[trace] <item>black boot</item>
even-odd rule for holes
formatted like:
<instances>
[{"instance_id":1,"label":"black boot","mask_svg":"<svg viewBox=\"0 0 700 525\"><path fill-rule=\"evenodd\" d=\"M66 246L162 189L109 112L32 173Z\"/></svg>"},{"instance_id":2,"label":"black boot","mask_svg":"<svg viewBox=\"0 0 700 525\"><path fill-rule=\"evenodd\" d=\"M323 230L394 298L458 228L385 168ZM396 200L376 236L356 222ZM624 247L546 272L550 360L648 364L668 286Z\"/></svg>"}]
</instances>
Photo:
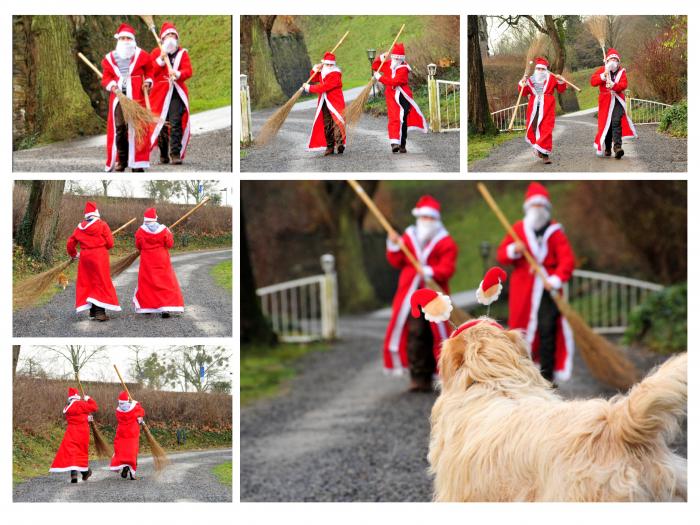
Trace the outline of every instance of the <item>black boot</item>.
<instances>
[{"instance_id":1,"label":"black boot","mask_svg":"<svg viewBox=\"0 0 700 525\"><path fill-rule=\"evenodd\" d=\"M71 483L77 483L78 481L78 471L76 470L72 470L71 469L70 474Z\"/></svg>"},{"instance_id":2,"label":"black boot","mask_svg":"<svg viewBox=\"0 0 700 525\"><path fill-rule=\"evenodd\" d=\"M542 154L543 162L545 164L551 164L552 162L548 154Z\"/></svg>"},{"instance_id":3,"label":"black boot","mask_svg":"<svg viewBox=\"0 0 700 525\"><path fill-rule=\"evenodd\" d=\"M145 172L145 169L143 168L132 168L132 173L141 173Z\"/></svg>"},{"instance_id":4,"label":"black boot","mask_svg":"<svg viewBox=\"0 0 700 525\"><path fill-rule=\"evenodd\" d=\"M88 470L81 473L83 482L84 481L88 481L86 480L92 475L92 471L89 467Z\"/></svg>"},{"instance_id":5,"label":"black boot","mask_svg":"<svg viewBox=\"0 0 700 525\"><path fill-rule=\"evenodd\" d=\"M612 154L611 150L609 149L605 149L604 156L606 157L610 157Z\"/></svg>"},{"instance_id":6,"label":"black boot","mask_svg":"<svg viewBox=\"0 0 700 525\"><path fill-rule=\"evenodd\" d=\"M341 144L337 146L337 153L340 155L342 155L345 149L345 146L342 144Z\"/></svg>"},{"instance_id":7,"label":"black boot","mask_svg":"<svg viewBox=\"0 0 700 525\"><path fill-rule=\"evenodd\" d=\"M132 472L131 469L128 469L129 479L131 480L135 480L135 477L134 477Z\"/></svg>"},{"instance_id":8,"label":"black boot","mask_svg":"<svg viewBox=\"0 0 700 525\"><path fill-rule=\"evenodd\" d=\"M407 149L406 149L405 145L403 145L399 148L399 152L402 153L407 153Z\"/></svg>"},{"instance_id":9,"label":"black boot","mask_svg":"<svg viewBox=\"0 0 700 525\"><path fill-rule=\"evenodd\" d=\"M126 479L129 472L129 467L126 466L122 468L121 474L120 474L122 478Z\"/></svg>"},{"instance_id":10,"label":"black boot","mask_svg":"<svg viewBox=\"0 0 700 525\"><path fill-rule=\"evenodd\" d=\"M615 144L613 148L613 150L615 154L615 158L617 159L621 159L624 154L624 150L622 148L621 144Z\"/></svg>"},{"instance_id":11,"label":"black boot","mask_svg":"<svg viewBox=\"0 0 700 525\"><path fill-rule=\"evenodd\" d=\"M97 306L95 306L95 320L96 320L100 322L104 322L109 320L109 318L106 314L106 312L104 308Z\"/></svg>"},{"instance_id":12,"label":"black boot","mask_svg":"<svg viewBox=\"0 0 700 525\"><path fill-rule=\"evenodd\" d=\"M171 316L169 312L162 312L161 314L161 318L170 318Z\"/></svg>"},{"instance_id":13,"label":"black boot","mask_svg":"<svg viewBox=\"0 0 700 525\"><path fill-rule=\"evenodd\" d=\"M400 150L400 146L397 144L393 144L391 147L392 153L398 153Z\"/></svg>"},{"instance_id":14,"label":"black boot","mask_svg":"<svg viewBox=\"0 0 700 525\"><path fill-rule=\"evenodd\" d=\"M89 312L89 320L94 320L95 318L96 312L95 305L91 303L90 309Z\"/></svg>"}]
</instances>

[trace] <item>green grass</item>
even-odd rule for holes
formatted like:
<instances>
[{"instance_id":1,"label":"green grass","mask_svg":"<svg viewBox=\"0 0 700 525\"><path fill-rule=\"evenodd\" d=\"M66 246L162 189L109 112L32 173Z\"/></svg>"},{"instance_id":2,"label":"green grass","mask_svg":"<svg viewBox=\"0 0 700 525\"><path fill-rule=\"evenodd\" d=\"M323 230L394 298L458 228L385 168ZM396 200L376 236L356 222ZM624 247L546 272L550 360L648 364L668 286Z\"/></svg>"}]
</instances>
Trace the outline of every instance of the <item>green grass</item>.
<instances>
[{"instance_id":1,"label":"green grass","mask_svg":"<svg viewBox=\"0 0 700 525\"><path fill-rule=\"evenodd\" d=\"M212 469L212 473L216 476L220 483L224 484L230 487L232 486L232 461L229 461L218 465Z\"/></svg>"},{"instance_id":2,"label":"green grass","mask_svg":"<svg viewBox=\"0 0 700 525\"><path fill-rule=\"evenodd\" d=\"M242 406L257 400L278 395L283 388L285 383L296 375L295 363L298 359L311 352L328 350L328 346L320 343L306 344L290 344L282 343L271 347L246 345L241 348L240 367L240 401Z\"/></svg>"},{"instance_id":3,"label":"green grass","mask_svg":"<svg viewBox=\"0 0 700 525\"><path fill-rule=\"evenodd\" d=\"M35 477L47 475L49 468L65 432L65 425L54 425L37 434L30 433L20 429L13 429L13 484L19 483ZM184 444L178 446L175 433L177 429L164 429L151 427L152 433L161 446L169 452L175 452L216 448L227 448L232 446L232 430L199 430L195 429L186 431L187 440ZM115 429L101 424L100 430L109 444L113 443ZM144 434L142 431L139 456L150 456L150 450ZM97 459L93 446L91 436L90 461Z\"/></svg>"},{"instance_id":4,"label":"green grass","mask_svg":"<svg viewBox=\"0 0 700 525\"><path fill-rule=\"evenodd\" d=\"M230 16L203 16L177 15L175 16L158 16L155 21L159 24L166 20L172 21L176 26L181 37L181 45L188 50L193 68L193 76L187 83L189 89L190 107L192 113L218 108L231 105L231 76L232 72L231 63L231 49L232 27Z\"/></svg>"},{"instance_id":5,"label":"green grass","mask_svg":"<svg viewBox=\"0 0 700 525\"><path fill-rule=\"evenodd\" d=\"M598 99L599 89L590 85L590 77L596 68L590 68L581 70L571 73L567 79L577 85L582 90L577 94L580 110L583 110L597 107L598 103ZM568 87L568 89L574 89L569 87Z\"/></svg>"},{"instance_id":6,"label":"green grass","mask_svg":"<svg viewBox=\"0 0 700 525\"><path fill-rule=\"evenodd\" d=\"M225 261L214 266L210 271L211 274L215 282L218 286L232 292L232 261Z\"/></svg>"},{"instance_id":7,"label":"green grass","mask_svg":"<svg viewBox=\"0 0 700 525\"><path fill-rule=\"evenodd\" d=\"M524 137L524 131L516 132L502 132L496 135L477 135L473 134L468 136L468 163L488 157L494 148L507 141Z\"/></svg>"},{"instance_id":8,"label":"green grass","mask_svg":"<svg viewBox=\"0 0 700 525\"><path fill-rule=\"evenodd\" d=\"M346 31L350 33L336 53L338 65L343 71L343 89L356 87L366 84L372 76L366 50L371 47L377 49L377 55L386 51L403 23L407 24L399 40L406 43L408 55L406 60L410 63L410 41L421 36L426 29L430 16L356 16L345 15L341 16L306 16L298 18L298 23L303 32L310 60L314 64L320 60L324 52L331 50Z\"/></svg>"}]
</instances>

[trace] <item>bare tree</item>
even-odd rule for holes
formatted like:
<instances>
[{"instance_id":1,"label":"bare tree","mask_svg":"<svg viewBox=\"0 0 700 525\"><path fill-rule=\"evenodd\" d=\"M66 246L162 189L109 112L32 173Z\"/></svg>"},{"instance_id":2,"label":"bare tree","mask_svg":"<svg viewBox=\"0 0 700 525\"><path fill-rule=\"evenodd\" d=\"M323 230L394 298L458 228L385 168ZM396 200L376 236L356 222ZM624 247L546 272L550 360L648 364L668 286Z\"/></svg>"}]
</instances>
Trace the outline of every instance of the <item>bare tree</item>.
<instances>
[{"instance_id":1,"label":"bare tree","mask_svg":"<svg viewBox=\"0 0 700 525\"><path fill-rule=\"evenodd\" d=\"M20 353L21 345L13 345L13 378L16 374L18 361L19 361L19 357Z\"/></svg>"},{"instance_id":2,"label":"bare tree","mask_svg":"<svg viewBox=\"0 0 700 525\"><path fill-rule=\"evenodd\" d=\"M69 364L72 374L78 374L88 362L94 361L103 358L106 350L105 346L64 345L66 346L49 346L41 347L54 354L58 358L65 360Z\"/></svg>"},{"instance_id":3,"label":"bare tree","mask_svg":"<svg viewBox=\"0 0 700 525\"><path fill-rule=\"evenodd\" d=\"M108 189L113 180L110 180L106 179L101 181L103 191L103 195L104 197L108 197Z\"/></svg>"},{"instance_id":4,"label":"bare tree","mask_svg":"<svg viewBox=\"0 0 700 525\"><path fill-rule=\"evenodd\" d=\"M175 180L149 180L144 183L144 188L147 192L150 198L160 201L168 201L173 198L176 198L183 194L183 185L181 181Z\"/></svg>"},{"instance_id":5,"label":"bare tree","mask_svg":"<svg viewBox=\"0 0 700 525\"><path fill-rule=\"evenodd\" d=\"M168 382L172 387L179 388L186 392L191 387L198 392L210 391L213 386L225 380L230 380L230 371L229 367L230 351L227 347L197 345L195 346L183 346L173 349L170 359L167 364L168 374ZM200 373L200 369L204 369L204 378Z\"/></svg>"}]
</instances>

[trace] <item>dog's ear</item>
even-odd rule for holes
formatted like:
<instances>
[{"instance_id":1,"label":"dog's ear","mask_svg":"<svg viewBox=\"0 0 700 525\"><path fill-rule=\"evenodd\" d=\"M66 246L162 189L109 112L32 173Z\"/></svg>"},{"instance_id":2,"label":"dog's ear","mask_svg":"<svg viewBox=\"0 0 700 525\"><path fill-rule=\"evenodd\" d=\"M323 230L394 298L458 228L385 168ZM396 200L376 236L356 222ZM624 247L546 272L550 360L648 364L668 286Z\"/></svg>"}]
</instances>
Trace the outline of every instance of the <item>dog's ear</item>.
<instances>
[{"instance_id":1,"label":"dog's ear","mask_svg":"<svg viewBox=\"0 0 700 525\"><path fill-rule=\"evenodd\" d=\"M467 344L463 333L458 336L444 340L441 347L441 352L439 362L439 372L443 384L443 388L447 388L451 386L455 380L459 379L463 384L460 388L465 389L473 383L473 379L465 368L465 355Z\"/></svg>"},{"instance_id":2,"label":"dog's ear","mask_svg":"<svg viewBox=\"0 0 700 525\"><path fill-rule=\"evenodd\" d=\"M505 334L519 353L524 357L529 357L530 355L528 348L528 344L524 338L521 330L507 330Z\"/></svg>"}]
</instances>

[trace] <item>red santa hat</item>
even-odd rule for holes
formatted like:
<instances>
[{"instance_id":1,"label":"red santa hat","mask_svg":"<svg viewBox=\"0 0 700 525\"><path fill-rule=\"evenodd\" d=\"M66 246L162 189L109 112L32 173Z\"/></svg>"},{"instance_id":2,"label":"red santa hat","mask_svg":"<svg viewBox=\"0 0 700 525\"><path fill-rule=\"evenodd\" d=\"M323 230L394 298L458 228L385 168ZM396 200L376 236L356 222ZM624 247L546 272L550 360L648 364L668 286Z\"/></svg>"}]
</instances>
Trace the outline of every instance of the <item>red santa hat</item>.
<instances>
[{"instance_id":1,"label":"red santa hat","mask_svg":"<svg viewBox=\"0 0 700 525\"><path fill-rule=\"evenodd\" d=\"M126 36L131 38L135 40L135 29L128 24L124 23L119 26L117 31L114 35L115 40L121 37Z\"/></svg>"},{"instance_id":2,"label":"red santa hat","mask_svg":"<svg viewBox=\"0 0 700 525\"><path fill-rule=\"evenodd\" d=\"M550 68L549 67L549 63L547 59L543 57L537 57L535 60L535 67L543 67L546 69Z\"/></svg>"},{"instance_id":3,"label":"red santa hat","mask_svg":"<svg viewBox=\"0 0 700 525\"><path fill-rule=\"evenodd\" d=\"M125 391L121 391L118 396L118 401L129 401L129 394Z\"/></svg>"},{"instance_id":4,"label":"red santa hat","mask_svg":"<svg viewBox=\"0 0 700 525\"><path fill-rule=\"evenodd\" d=\"M537 182L532 182L528 187L525 193L525 198L523 208L526 212L530 206L537 204L546 206L547 208L551 208L551 203L549 194L546 188L541 184Z\"/></svg>"},{"instance_id":5,"label":"red santa hat","mask_svg":"<svg viewBox=\"0 0 700 525\"><path fill-rule=\"evenodd\" d=\"M393 47L391 51L391 56L390 54L391 59L400 60L405 60L405 53L404 44L402 43L396 43Z\"/></svg>"},{"instance_id":6,"label":"red santa hat","mask_svg":"<svg viewBox=\"0 0 700 525\"><path fill-rule=\"evenodd\" d=\"M95 217L99 218L100 216L99 211L95 202L89 201L85 204L84 214L85 220L90 218Z\"/></svg>"},{"instance_id":7,"label":"red santa hat","mask_svg":"<svg viewBox=\"0 0 700 525\"><path fill-rule=\"evenodd\" d=\"M421 307L426 320L433 322L437 322L446 321L450 318L450 314L453 309L449 296L443 294L427 288L423 288L415 291L411 296L411 312L414 317L419 317L421 312L419 306Z\"/></svg>"},{"instance_id":8,"label":"red santa hat","mask_svg":"<svg viewBox=\"0 0 700 525\"><path fill-rule=\"evenodd\" d=\"M156 222L158 218L157 216L156 209L154 208L148 208L144 213L144 222Z\"/></svg>"},{"instance_id":9,"label":"red santa hat","mask_svg":"<svg viewBox=\"0 0 700 525\"><path fill-rule=\"evenodd\" d=\"M428 216L438 220L440 219L441 204L435 198L429 195L424 195L420 197L412 211L413 216L417 217L424 216Z\"/></svg>"},{"instance_id":10,"label":"red santa hat","mask_svg":"<svg viewBox=\"0 0 700 525\"><path fill-rule=\"evenodd\" d=\"M323 64L330 65L335 65L336 63L336 59L335 55L329 52L326 52L323 57L322 62Z\"/></svg>"},{"instance_id":11,"label":"red santa hat","mask_svg":"<svg viewBox=\"0 0 700 525\"><path fill-rule=\"evenodd\" d=\"M607 61L614 58L620 61L620 57L618 52L613 48L611 48L607 51L605 60Z\"/></svg>"},{"instance_id":12,"label":"red santa hat","mask_svg":"<svg viewBox=\"0 0 700 525\"><path fill-rule=\"evenodd\" d=\"M164 22L161 27L160 34L160 39L163 40L165 36L170 34L174 34L176 38L180 38L178 32L175 26L170 22Z\"/></svg>"},{"instance_id":13,"label":"red santa hat","mask_svg":"<svg viewBox=\"0 0 700 525\"><path fill-rule=\"evenodd\" d=\"M506 281L507 277L507 273L501 268L496 266L491 268L487 271L476 292L477 301L481 304L486 305L490 305L498 299L503 287L502 283Z\"/></svg>"},{"instance_id":14,"label":"red santa hat","mask_svg":"<svg viewBox=\"0 0 700 525\"><path fill-rule=\"evenodd\" d=\"M68 398L79 397L78 391L77 389L73 387L69 387L68 390Z\"/></svg>"}]
</instances>

